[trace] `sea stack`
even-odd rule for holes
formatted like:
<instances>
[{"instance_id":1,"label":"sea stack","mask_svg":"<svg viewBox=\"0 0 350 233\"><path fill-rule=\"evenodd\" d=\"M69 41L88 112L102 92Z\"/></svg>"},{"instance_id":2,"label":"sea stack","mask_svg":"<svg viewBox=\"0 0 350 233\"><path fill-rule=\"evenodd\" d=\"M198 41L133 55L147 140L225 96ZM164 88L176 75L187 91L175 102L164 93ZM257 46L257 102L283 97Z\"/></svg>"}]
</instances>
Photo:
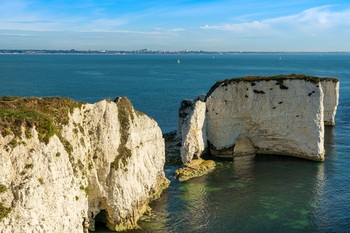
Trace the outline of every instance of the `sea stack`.
<instances>
[{"instance_id":1,"label":"sea stack","mask_svg":"<svg viewBox=\"0 0 350 233\"><path fill-rule=\"evenodd\" d=\"M149 201L157 197L168 184L163 169L165 160L164 143L161 130L156 122L144 114L135 110L127 98L118 98L114 101L104 100L94 104L79 103L69 99L59 98L13 98L5 97L0 100L0 205L1 211L0 232L86 232L94 229L97 222L104 224L111 230L125 230L137 227L137 221L148 208Z\"/></svg>"},{"instance_id":2,"label":"sea stack","mask_svg":"<svg viewBox=\"0 0 350 233\"><path fill-rule=\"evenodd\" d=\"M324 102L323 100L324 106L324 119L325 125L330 126L335 126L335 117L337 109L339 98L339 81L338 79L330 78L324 78L322 79L321 80L321 84L324 94Z\"/></svg>"},{"instance_id":3,"label":"sea stack","mask_svg":"<svg viewBox=\"0 0 350 233\"><path fill-rule=\"evenodd\" d=\"M209 90L205 101L206 109L204 130L210 154L221 157L232 157L253 154L273 154L293 156L316 161L323 161L325 156L324 143L324 124L335 125L334 118L338 102L339 92L339 81L334 78L321 78L303 75L281 75L272 77L252 76L219 81ZM191 141L193 137L187 137L182 131L182 145L193 144ZM181 153L183 161L194 156L190 154ZM197 149L196 154L202 154Z\"/></svg>"}]
</instances>

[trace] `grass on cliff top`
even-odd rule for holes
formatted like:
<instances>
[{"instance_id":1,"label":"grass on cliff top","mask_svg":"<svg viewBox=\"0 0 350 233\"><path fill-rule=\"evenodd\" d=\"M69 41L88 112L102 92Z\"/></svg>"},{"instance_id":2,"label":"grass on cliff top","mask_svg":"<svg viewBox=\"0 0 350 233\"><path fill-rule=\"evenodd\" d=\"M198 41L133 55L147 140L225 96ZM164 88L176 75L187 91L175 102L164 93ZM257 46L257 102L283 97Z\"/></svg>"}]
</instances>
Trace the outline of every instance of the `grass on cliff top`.
<instances>
[{"instance_id":1,"label":"grass on cliff top","mask_svg":"<svg viewBox=\"0 0 350 233\"><path fill-rule=\"evenodd\" d=\"M232 83L247 82L272 81L275 80L275 81L282 82L285 80L303 80L311 82L317 84L322 81L326 81L339 82L339 79L335 78L322 78L314 76L299 74L288 74L290 75L285 75L265 76L248 76L237 78L227 79L218 81L212 86L207 95L207 97L218 87L222 85L227 85Z\"/></svg>"},{"instance_id":2,"label":"grass on cliff top","mask_svg":"<svg viewBox=\"0 0 350 233\"><path fill-rule=\"evenodd\" d=\"M38 133L40 141L48 143L50 138L55 134L61 138L59 131L63 125L67 124L69 120L69 112L72 113L75 108L80 108L83 103L74 101L67 98L59 98L55 97L49 98L31 98L9 97L0 97L0 132L2 136L6 136L12 133L17 137L21 136L22 132L21 128L24 127L26 137L30 138L31 136L28 129L35 127Z\"/></svg>"}]
</instances>

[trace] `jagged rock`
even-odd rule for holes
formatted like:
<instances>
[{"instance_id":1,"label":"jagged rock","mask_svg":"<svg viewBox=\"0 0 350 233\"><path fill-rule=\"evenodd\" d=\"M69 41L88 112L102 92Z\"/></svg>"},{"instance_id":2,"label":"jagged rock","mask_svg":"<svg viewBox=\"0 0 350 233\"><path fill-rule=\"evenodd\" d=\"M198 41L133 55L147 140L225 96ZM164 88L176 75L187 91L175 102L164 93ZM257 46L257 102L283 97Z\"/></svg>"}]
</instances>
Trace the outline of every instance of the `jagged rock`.
<instances>
[{"instance_id":1,"label":"jagged rock","mask_svg":"<svg viewBox=\"0 0 350 233\"><path fill-rule=\"evenodd\" d=\"M321 79L316 77L301 75L281 75L269 77L254 76L220 81L213 86L208 93L205 100L206 110L202 134L206 135L211 155L222 157L231 157L249 154L272 154L287 155L319 161L324 160L324 123L334 125L334 118L338 102L339 90L339 80L332 78ZM197 127L197 122L193 123L189 120L194 116L195 108L191 101L187 101L186 106L182 108L186 114L179 123L184 122L188 124L179 124L195 131L201 131ZM193 158L193 151L186 148L187 144L183 143L181 156L186 164ZM193 131L188 130L188 133L181 128L182 141L196 145L198 140L190 136Z\"/></svg>"},{"instance_id":2,"label":"jagged rock","mask_svg":"<svg viewBox=\"0 0 350 233\"><path fill-rule=\"evenodd\" d=\"M181 136L182 141L181 152L181 158L183 163L185 164L195 159L200 158L204 152L207 146L206 129L206 105L200 97L193 101L186 100L182 101L180 109L180 115L181 120L179 120L178 132Z\"/></svg>"},{"instance_id":3,"label":"jagged rock","mask_svg":"<svg viewBox=\"0 0 350 233\"><path fill-rule=\"evenodd\" d=\"M163 171L164 161L164 140L160 129L155 121L134 109L127 98L119 98L114 102L104 100L95 104L84 104L61 98L1 98L0 103L0 184L3 189L0 193L0 209L8 211L0 218L0 232L86 232L88 228L94 230L96 219L106 224L111 230L123 230L137 227L137 221L146 210L150 200L157 197L168 184Z\"/></svg>"}]
</instances>

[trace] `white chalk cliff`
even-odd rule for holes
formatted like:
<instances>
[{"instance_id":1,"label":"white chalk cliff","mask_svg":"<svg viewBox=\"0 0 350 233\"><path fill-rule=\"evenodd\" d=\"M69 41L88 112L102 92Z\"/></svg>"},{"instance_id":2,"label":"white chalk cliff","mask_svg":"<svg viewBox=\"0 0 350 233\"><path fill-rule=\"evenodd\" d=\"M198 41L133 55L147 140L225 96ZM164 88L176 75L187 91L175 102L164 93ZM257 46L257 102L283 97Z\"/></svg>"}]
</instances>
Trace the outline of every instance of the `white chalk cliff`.
<instances>
[{"instance_id":1,"label":"white chalk cliff","mask_svg":"<svg viewBox=\"0 0 350 233\"><path fill-rule=\"evenodd\" d=\"M186 100L182 101L181 106L179 112L179 121L181 121L179 124L178 137L182 138L183 143L180 150L182 162L185 164L195 159L200 158L203 152L207 146L206 129L205 115L206 107L204 99L197 98L196 100Z\"/></svg>"},{"instance_id":2,"label":"white chalk cliff","mask_svg":"<svg viewBox=\"0 0 350 233\"><path fill-rule=\"evenodd\" d=\"M0 102L0 214L0 232L86 232L95 228L95 221L100 221L113 230L123 230L137 227L137 220L147 210L149 201L157 196L168 183L163 171L165 159L164 142L161 131L156 122L144 114L134 110L129 100L125 98L119 98L114 102L104 100L95 104L80 104L68 99L49 98L9 99L2 98Z\"/></svg>"},{"instance_id":3,"label":"white chalk cliff","mask_svg":"<svg viewBox=\"0 0 350 233\"><path fill-rule=\"evenodd\" d=\"M205 106L206 110L205 119L201 118L200 122L205 122L202 130L205 134L208 141L208 146L212 155L223 157L231 157L257 153L286 155L318 161L324 160L324 124L334 125L334 119L338 103L339 91L339 80L331 78L323 79L301 75L283 75L270 77L259 77L255 76L219 81L210 90L206 97ZM199 133L198 122L194 123L181 120L178 125L182 135L182 160L188 162L194 155L193 150L186 149L186 145L196 145L196 154L200 154L205 144L198 144L198 138L186 135L182 128L191 128ZM188 109L182 109L182 111L196 113L198 107L189 105ZM187 116L187 119L197 119L197 117ZM193 134L190 129L187 134ZM187 124L194 124L194 126L187 126Z\"/></svg>"},{"instance_id":4,"label":"white chalk cliff","mask_svg":"<svg viewBox=\"0 0 350 233\"><path fill-rule=\"evenodd\" d=\"M335 124L335 117L337 109L339 98L339 81L336 79L328 78L324 78L326 79L321 79L321 85L323 90L324 96L324 102L323 100L324 106L324 119L325 125L332 126L336 125Z\"/></svg>"}]
</instances>

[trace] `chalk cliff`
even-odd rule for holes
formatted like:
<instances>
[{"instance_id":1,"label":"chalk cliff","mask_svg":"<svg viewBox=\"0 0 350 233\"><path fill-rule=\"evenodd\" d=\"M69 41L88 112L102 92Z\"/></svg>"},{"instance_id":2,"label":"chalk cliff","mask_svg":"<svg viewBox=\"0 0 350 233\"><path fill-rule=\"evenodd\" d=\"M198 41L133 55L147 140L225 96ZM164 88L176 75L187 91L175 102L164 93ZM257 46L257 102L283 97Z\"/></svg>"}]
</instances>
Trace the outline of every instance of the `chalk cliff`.
<instances>
[{"instance_id":1,"label":"chalk cliff","mask_svg":"<svg viewBox=\"0 0 350 233\"><path fill-rule=\"evenodd\" d=\"M78 103L69 99L57 98L1 98L0 106L0 232L85 232L89 229L94 230L96 222L101 222L113 230L123 230L137 227L137 220L148 208L148 202L159 195L168 183L163 171L165 158L164 151L164 142L161 131L156 122L144 114L134 110L128 98L117 98L115 102L104 100L94 104Z\"/></svg>"},{"instance_id":2,"label":"chalk cliff","mask_svg":"<svg viewBox=\"0 0 350 233\"><path fill-rule=\"evenodd\" d=\"M323 78L325 79L321 79L321 84L324 94L324 102L323 100L324 106L324 121L325 125L332 126L336 125L335 124L335 117L337 109L339 98L339 80L334 78Z\"/></svg>"},{"instance_id":3,"label":"chalk cliff","mask_svg":"<svg viewBox=\"0 0 350 233\"><path fill-rule=\"evenodd\" d=\"M193 159L200 158L202 154L207 146L206 129L205 114L206 116L206 106L203 98L201 99L200 97L195 100L186 100L182 101L181 106L179 112L179 118L180 120L178 132L178 137L182 138L181 157L183 163L185 164Z\"/></svg>"},{"instance_id":4,"label":"chalk cliff","mask_svg":"<svg viewBox=\"0 0 350 233\"><path fill-rule=\"evenodd\" d=\"M318 161L324 160L324 123L334 125L334 118L338 102L339 90L339 81L333 78L321 79L316 77L301 75L282 75L278 76L266 77L255 76L219 81L211 88L206 97L205 104L206 111L202 133L206 135L208 146L212 155L223 157L231 157L257 153L288 155ZM188 162L195 155L194 150L186 150L186 145L198 145L198 140L188 136L185 132L181 130L183 147L181 151L182 160ZM181 120L178 128L194 128L198 132L197 126L186 126L186 121ZM185 111L195 113L195 108L190 105ZM191 115L186 119L192 119Z\"/></svg>"}]
</instances>

